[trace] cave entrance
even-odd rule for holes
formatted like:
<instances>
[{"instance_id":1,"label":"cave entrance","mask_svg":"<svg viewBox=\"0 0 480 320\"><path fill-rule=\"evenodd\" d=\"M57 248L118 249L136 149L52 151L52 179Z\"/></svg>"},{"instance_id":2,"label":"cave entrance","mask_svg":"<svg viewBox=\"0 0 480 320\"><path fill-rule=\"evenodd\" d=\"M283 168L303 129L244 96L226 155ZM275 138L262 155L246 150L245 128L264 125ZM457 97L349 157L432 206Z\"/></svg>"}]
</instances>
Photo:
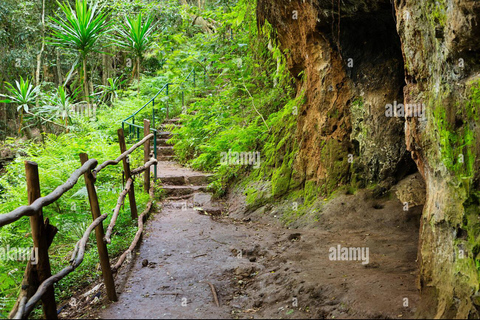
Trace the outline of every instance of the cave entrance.
<instances>
[{"instance_id":1,"label":"cave entrance","mask_svg":"<svg viewBox=\"0 0 480 320\"><path fill-rule=\"evenodd\" d=\"M385 233L385 237L394 242L402 242L402 248L398 250L413 271L417 270L417 260L420 223L426 191L425 184L411 155L407 149L405 135L405 115L389 116L386 112L387 105L404 105L405 69L400 37L397 32L395 14L390 2L386 1L373 12L358 12L354 15L349 14L332 24L332 30L320 32L327 35L332 47L337 49L343 61L346 73L351 83L354 99L362 101L361 107L352 112L352 147L359 158L358 175L364 179L365 186L377 184L378 194L374 194L371 209L376 215L365 212L364 219L370 219L369 223ZM389 201L385 198L388 193L392 196ZM391 202L391 198L398 198L398 202Z\"/></svg>"},{"instance_id":2,"label":"cave entrance","mask_svg":"<svg viewBox=\"0 0 480 320\"><path fill-rule=\"evenodd\" d=\"M359 157L360 166L359 170L367 184L384 182L388 188L397 183L407 176L419 172L406 146L405 133L405 119L404 114L396 112L392 115L388 113L388 106L396 106L404 108L405 69L400 39L396 29L395 17L390 3L386 2L374 12L362 12L347 18L342 18L340 24L332 23L333 29L328 33L332 47L337 49L344 62L346 74L350 80L355 100L361 100L362 104L360 114L355 114L352 110L352 118L357 117L358 122L352 121L352 148Z\"/></svg>"}]
</instances>

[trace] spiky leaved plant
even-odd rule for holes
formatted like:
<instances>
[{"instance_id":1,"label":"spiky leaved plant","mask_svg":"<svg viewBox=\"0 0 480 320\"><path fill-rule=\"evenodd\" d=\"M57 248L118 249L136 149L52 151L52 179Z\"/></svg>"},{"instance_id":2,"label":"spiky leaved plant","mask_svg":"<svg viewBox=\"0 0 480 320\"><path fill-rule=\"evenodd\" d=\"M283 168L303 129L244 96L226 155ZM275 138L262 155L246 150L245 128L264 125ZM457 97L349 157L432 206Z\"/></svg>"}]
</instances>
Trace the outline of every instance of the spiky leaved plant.
<instances>
[{"instance_id":1,"label":"spiky leaved plant","mask_svg":"<svg viewBox=\"0 0 480 320\"><path fill-rule=\"evenodd\" d=\"M152 34L155 28L153 24L153 16L148 17L142 25L142 15L140 12L135 19L127 17L124 24L117 29L118 33L117 42L119 46L120 46L135 56L135 66L132 72L132 78L136 73L136 79L139 80L140 76L140 66L145 53L150 47L152 38Z\"/></svg>"},{"instance_id":2,"label":"spiky leaved plant","mask_svg":"<svg viewBox=\"0 0 480 320\"><path fill-rule=\"evenodd\" d=\"M88 106L90 111L90 102L88 85L87 62L87 56L92 51L100 52L94 49L96 43L99 38L110 31L111 27L111 23L107 22L108 14L103 8L99 7L97 2L90 3L86 0L76 0L74 10L68 2L63 4L58 3L65 17L56 12L56 17L49 17L53 23L51 35L48 39L49 43L56 46L79 53L79 59L75 65L80 61L82 62L84 91Z\"/></svg>"},{"instance_id":3,"label":"spiky leaved plant","mask_svg":"<svg viewBox=\"0 0 480 320\"><path fill-rule=\"evenodd\" d=\"M20 77L20 82L15 81L15 86L10 83L6 82L4 83L8 86L5 88L9 91L10 95L6 95L0 94L1 98L2 96L8 99L0 101L0 102L9 103L14 103L18 105L16 110L20 112L20 121L19 125L18 134L20 134L22 128L23 122L24 113L28 113L31 106L35 105L37 95L39 91L39 86L35 86L35 88L28 78L24 80L23 77Z\"/></svg>"}]
</instances>

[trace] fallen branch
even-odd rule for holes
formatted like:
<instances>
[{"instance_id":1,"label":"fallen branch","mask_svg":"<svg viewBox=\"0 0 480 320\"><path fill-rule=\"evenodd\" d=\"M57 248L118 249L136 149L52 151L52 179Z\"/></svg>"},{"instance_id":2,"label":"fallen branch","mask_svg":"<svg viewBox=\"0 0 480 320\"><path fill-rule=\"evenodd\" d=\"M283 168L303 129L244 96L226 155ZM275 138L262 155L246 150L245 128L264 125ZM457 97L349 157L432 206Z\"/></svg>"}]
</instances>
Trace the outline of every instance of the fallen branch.
<instances>
[{"instance_id":1,"label":"fallen branch","mask_svg":"<svg viewBox=\"0 0 480 320\"><path fill-rule=\"evenodd\" d=\"M25 113L31 115L35 117L37 117L44 121L55 125L61 127L65 129L69 129L66 126L62 125L48 119L42 117L38 115L36 115L28 111L25 111Z\"/></svg>"},{"instance_id":2,"label":"fallen branch","mask_svg":"<svg viewBox=\"0 0 480 320\"><path fill-rule=\"evenodd\" d=\"M149 191L150 199L145 209L138 218L138 229L134 239L129 248L122 254L117 262L112 268L112 273L116 273L120 267L121 267L129 253L130 253L134 250L138 243L142 235L144 228L144 217L149 213L151 209L153 204L154 194L154 190L153 183L152 183Z\"/></svg>"},{"instance_id":3,"label":"fallen branch","mask_svg":"<svg viewBox=\"0 0 480 320\"><path fill-rule=\"evenodd\" d=\"M210 286L211 290L215 303L217 307L220 307L219 302L215 288L212 283L211 283L207 281L203 281L206 283Z\"/></svg>"},{"instance_id":4,"label":"fallen branch","mask_svg":"<svg viewBox=\"0 0 480 320\"><path fill-rule=\"evenodd\" d=\"M41 197L34 201L31 205L27 206L21 206L14 210L9 213L0 215L0 227L2 227L15 221L16 221L24 216L30 216L36 213L44 207L51 204L57 200L65 193L72 188L77 182L80 176L87 172L96 166L98 162L94 159L89 159L83 166L76 170L64 184L58 187L51 193L45 197Z\"/></svg>"},{"instance_id":5,"label":"fallen branch","mask_svg":"<svg viewBox=\"0 0 480 320\"><path fill-rule=\"evenodd\" d=\"M270 133L270 129L267 123L266 122L266 121L262 114L259 112L254 103L254 99L250 92L246 86L244 82L243 84L247 92L252 99L252 103L253 107L257 113L262 119L268 130Z\"/></svg>"},{"instance_id":6,"label":"fallen branch","mask_svg":"<svg viewBox=\"0 0 480 320\"><path fill-rule=\"evenodd\" d=\"M120 195L117 201L117 205L114 209L111 221L107 229L104 239L105 242L110 243L111 243L111 235L120 211L120 209L124 202L126 196L130 189L133 182L134 181L130 178L127 182L125 188Z\"/></svg>"}]
</instances>

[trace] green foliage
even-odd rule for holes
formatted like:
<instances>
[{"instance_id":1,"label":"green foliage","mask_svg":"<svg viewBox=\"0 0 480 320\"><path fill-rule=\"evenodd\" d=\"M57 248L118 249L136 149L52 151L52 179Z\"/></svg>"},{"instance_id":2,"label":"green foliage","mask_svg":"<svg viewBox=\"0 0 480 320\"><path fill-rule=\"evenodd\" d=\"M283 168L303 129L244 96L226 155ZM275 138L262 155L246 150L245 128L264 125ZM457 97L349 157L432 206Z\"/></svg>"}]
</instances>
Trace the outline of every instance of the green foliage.
<instances>
[{"instance_id":1,"label":"green foliage","mask_svg":"<svg viewBox=\"0 0 480 320\"><path fill-rule=\"evenodd\" d=\"M6 81L7 89L10 93L10 95L0 95L7 98L7 99L0 102L11 103L17 104L17 111L20 111L21 116L20 121L20 125L18 131L20 133L23 123L23 114L29 112L29 107L35 103L36 98L39 91L39 87L34 87L27 78L25 81L21 76L19 81L21 82L15 81L16 87Z\"/></svg>"},{"instance_id":2,"label":"green foliage","mask_svg":"<svg viewBox=\"0 0 480 320\"><path fill-rule=\"evenodd\" d=\"M10 83L6 82L7 88L11 95L4 95L0 94L0 96L8 98L0 102L10 103L14 103L18 105L16 110L20 111L29 112L29 106L33 105L39 91L39 87L34 87L30 82L28 78L24 80L23 77L20 77L20 82L15 81L15 87Z\"/></svg>"},{"instance_id":3,"label":"green foliage","mask_svg":"<svg viewBox=\"0 0 480 320\"><path fill-rule=\"evenodd\" d=\"M215 172L216 179L210 186L219 195L223 194L232 180L249 172L260 177L272 179L273 193L279 195L285 192L290 187L289 177L292 173L292 165L296 151L293 136L295 130L296 108L300 107L301 99L292 99L292 90L283 54L275 44L273 29L267 24L259 35L251 1L239 1L235 7L218 7L202 12L202 16L210 17L219 23L218 36L195 32L187 43L182 41L177 60L182 64L186 61L196 61L208 70L209 80L201 96L192 99L186 114L182 114L183 126L175 131L172 141L175 145L176 155L180 161L196 169ZM238 166L221 163L222 153L230 152L261 152L261 167L256 169L251 166ZM206 66L200 62L201 56L206 58ZM189 56L181 57L186 51Z\"/></svg>"},{"instance_id":4,"label":"green foliage","mask_svg":"<svg viewBox=\"0 0 480 320\"><path fill-rule=\"evenodd\" d=\"M114 106L114 110L107 108L99 110L95 119L84 117L72 117L71 132L57 135L49 134L44 136L45 143L41 145L28 141L9 141L17 150L18 157L5 168L6 172L0 178L0 214L9 212L17 207L27 203L27 197L24 167L25 160L38 162L42 195L46 195L68 179L72 172L80 167L79 153L85 152L100 162L116 158L120 153L117 138L117 132L122 120L138 108L146 99L143 92L137 92L130 98L130 91L125 91ZM82 177L75 187L53 204L43 209L44 214L59 230L50 251L53 272L57 272L66 266L74 246L85 229L91 222L91 215L83 179ZM57 298L64 299L70 296L73 288L78 288L89 284L100 277L100 271L97 267L98 259L94 238L92 235L84 261L78 269L56 285ZM0 275L8 275L7 280L0 282L0 313L7 315L18 293L26 261L2 261L0 263ZM119 194L122 190L122 166L108 166L98 175L96 184L102 212L110 212L115 207ZM136 222L130 218L128 199L114 230L116 235L108 247L110 256L116 257L128 247L136 232ZM32 246L28 217L0 229L0 248L8 246L24 248ZM136 199L140 211L148 201L148 195L142 192L142 179L136 179ZM143 150L138 149L131 157L133 168L143 164Z\"/></svg>"},{"instance_id":5,"label":"green foliage","mask_svg":"<svg viewBox=\"0 0 480 320\"><path fill-rule=\"evenodd\" d=\"M48 99L47 104L40 106L35 114L40 117L45 118L46 116L49 120L62 119L66 128L70 122L71 124L71 116L73 105L74 107L73 98L74 100L78 92L74 92L73 97L68 96L64 87L61 86L57 88L57 92L51 97Z\"/></svg>"},{"instance_id":6,"label":"green foliage","mask_svg":"<svg viewBox=\"0 0 480 320\"><path fill-rule=\"evenodd\" d=\"M100 103L105 104L112 105L118 97L118 91L121 90L122 86L125 84L126 80L121 80L121 77L116 77L115 79L109 78L107 79L108 85L100 85L96 87L100 89L103 90L96 93L100 96Z\"/></svg>"},{"instance_id":7,"label":"green foliage","mask_svg":"<svg viewBox=\"0 0 480 320\"><path fill-rule=\"evenodd\" d=\"M118 30L120 36L117 41L120 46L133 54L137 57L143 59L144 53L148 50L151 43L151 36L154 30L154 25L152 25L153 19L152 15L148 17L142 25L142 15L143 14L139 13L136 18L132 18L126 17L125 22Z\"/></svg>"},{"instance_id":8,"label":"green foliage","mask_svg":"<svg viewBox=\"0 0 480 320\"><path fill-rule=\"evenodd\" d=\"M98 1L90 5L87 0L75 0L75 10L71 7L69 3L58 4L65 17L65 18L56 12L56 17L50 17L52 23L51 37L49 37L50 44L69 50L79 52L83 60L89 52L93 50L96 43L102 35L109 31L111 24L106 21L108 17L107 13L98 6Z\"/></svg>"}]
</instances>

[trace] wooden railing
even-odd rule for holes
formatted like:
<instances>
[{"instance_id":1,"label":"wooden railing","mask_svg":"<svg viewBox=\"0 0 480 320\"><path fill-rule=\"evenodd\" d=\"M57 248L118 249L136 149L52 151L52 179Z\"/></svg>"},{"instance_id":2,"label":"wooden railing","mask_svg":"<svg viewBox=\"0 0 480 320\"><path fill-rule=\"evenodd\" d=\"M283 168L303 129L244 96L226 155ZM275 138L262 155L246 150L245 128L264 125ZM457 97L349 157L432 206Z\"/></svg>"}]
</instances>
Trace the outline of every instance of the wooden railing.
<instances>
[{"instance_id":1,"label":"wooden railing","mask_svg":"<svg viewBox=\"0 0 480 320\"><path fill-rule=\"evenodd\" d=\"M153 202L154 185L150 179L150 166L157 164L157 159L153 158L150 149L150 140L155 137L150 131L150 121L144 119L144 138L127 150L123 129L118 129L118 136L121 154L117 159L106 161L99 165L96 159L89 159L86 153L80 154L81 167L72 173L68 180L46 196L41 197L40 190L38 164L26 160L25 165L29 206L20 207L9 213L0 215L0 227L14 222L25 216L29 216L34 247L37 254L35 263L29 261L25 271L20 294L9 317L17 319L27 318L38 302L42 301L44 317L48 319L57 319L57 312L53 285L75 270L82 262L84 258L87 242L91 233L95 231L98 252L105 286L109 300L116 301L117 297L113 276L137 245L141 237L146 216L150 212ZM43 218L42 208L56 201L76 184L83 174L87 190L93 221L75 246L70 260L70 264L55 275L51 275L51 270L48 250L58 230ZM95 183L98 174L106 167L112 165L116 165L122 161L126 180L126 185L119 197L106 233L104 233L103 222L108 217L107 213L101 214ZM138 219L138 230L129 248L120 256L115 265L111 266L106 244L111 242L112 232L127 194L128 193L132 219ZM144 172L144 191L150 193L150 199L144 211L138 216L134 188L134 178ZM142 145L144 146L144 165L133 170L130 169L129 155Z\"/></svg>"}]
</instances>

